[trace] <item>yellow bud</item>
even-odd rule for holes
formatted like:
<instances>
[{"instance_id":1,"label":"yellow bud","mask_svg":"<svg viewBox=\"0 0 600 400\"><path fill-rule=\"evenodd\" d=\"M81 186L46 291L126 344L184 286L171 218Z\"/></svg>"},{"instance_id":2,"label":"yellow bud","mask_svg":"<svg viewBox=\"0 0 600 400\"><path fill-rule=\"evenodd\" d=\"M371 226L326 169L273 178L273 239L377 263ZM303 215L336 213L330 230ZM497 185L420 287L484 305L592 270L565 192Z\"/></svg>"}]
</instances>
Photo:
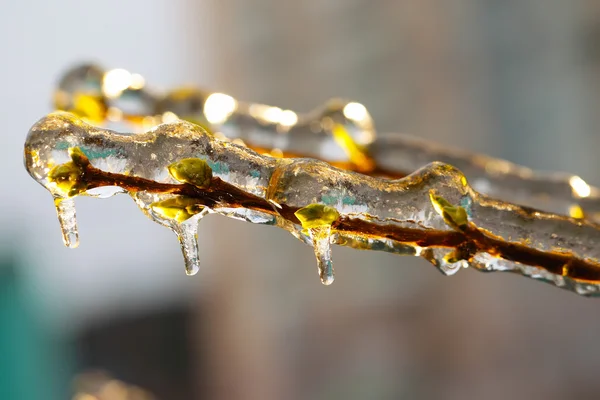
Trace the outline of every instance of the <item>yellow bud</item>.
<instances>
[{"instance_id":1,"label":"yellow bud","mask_svg":"<svg viewBox=\"0 0 600 400\"><path fill-rule=\"evenodd\" d=\"M193 198L185 196L178 196L169 199L152 203L150 206L154 211L166 218L174 220L178 222L182 222L186 220L202 211L203 206L199 205L197 200Z\"/></svg>"},{"instance_id":2,"label":"yellow bud","mask_svg":"<svg viewBox=\"0 0 600 400\"><path fill-rule=\"evenodd\" d=\"M452 227L462 230L468 225L468 216L466 210L460 206L454 206L444 198L435 194L433 191L430 191L430 199L434 208L443 218L446 223Z\"/></svg>"},{"instance_id":3,"label":"yellow bud","mask_svg":"<svg viewBox=\"0 0 600 400\"><path fill-rule=\"evenodd\" d=\"M102 97L100 96L84 94L76 94L73 99L73 103L70 109L67 110L81 117L82 118L94 123L99 123L104 120L106 113L106 106Z\"/></svg>"},{"instance_id":4,"label":"yellow bud","mask_svg":"<svg viewBox=\"0 0 600 400\"><path fill-rule=\"evenodd\" d=\"M320 204L311 204L300 209L295 212L295 216L299 219L304 229L316 228L317 227L331 225L339 218L339 213L335 208Z\"/></svg>"},{"instance_id":5,"label":"yellow bud","mask_svg":"<svg viewBox=\"0 0 600 400\"><path fill-rule=\"evenodd\" d=\"M175 162L168 166L168 171L173 178L181 182L190 184L200 188L208 188L210 185L212 177L212 170L206 162L206 161L196 158L188 158Z\"/></svg>"},{"instance_id":6,"label":"yellow bud","mask_svg":"<svg viewBox=\"0 0 600 400\"><path fill-rule=\"evenodd\" d=\"M82 169L72 161L54 167L48 174L48 181L55 183L57 188L69 197L72 197L86 190L86 185L81 181L82 175Z\"/></svg>"},{"instance_id":7,"label":"yellow bud","mask_svg":"<svg viewBox=\"0 0 600 400\"><path fill-rule=\"evenodd\" d=\"M573 205L569 207L569 216L575 219L581 219L585 218L585 215L583 209L578 205Z\"/></svg>"}]
</instances>

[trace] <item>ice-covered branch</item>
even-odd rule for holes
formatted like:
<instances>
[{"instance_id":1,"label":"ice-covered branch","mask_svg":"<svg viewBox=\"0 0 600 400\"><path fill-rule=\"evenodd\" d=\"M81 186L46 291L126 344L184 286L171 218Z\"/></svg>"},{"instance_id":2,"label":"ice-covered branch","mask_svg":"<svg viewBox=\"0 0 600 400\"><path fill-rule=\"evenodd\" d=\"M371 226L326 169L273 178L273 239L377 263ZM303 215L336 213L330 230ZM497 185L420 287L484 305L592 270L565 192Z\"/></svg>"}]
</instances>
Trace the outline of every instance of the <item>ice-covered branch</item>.
<instances>
[{"instance_id":1,"label":"ice-covered branch","mask_svg":"<svg viewBox=\"0 0 600 400\"><path fill-rule=\"evenodd\" d=\"M195 273L198 267L197 220L207 213L215 213L255 223L272 225L285 229L304 242L314 247L321 281L327 285L333 281L330 244L336 244L366 250L381 250L399 254L423 256L448 276L467 266L486 271L512 271L587 295L598 294L600 287L600 227L595 223L540 211L492 199L475 191L457 168L443 163L433 163L402 179L392 180L339 169L327 163L312 159L278 158L259 154L246 147L217 138L196 125L183 121L160 125L144 134L126 135L90 126L68 113L55 113L41 119L30 131L25 146L25 164L30 174L54 195L66 243L72 245L76 237L74 197L81 195L102 197L126 191L149 218L177 232L189 274Z\"/></svg>"},{"instance_id":2,"label":"ice-covered branch","mask_svg":"<svg viewBox=\"0 0 600 400\"><path fill-rule=\"evenodd\" d=\"M228 95L194 88L179 88L166 93L157 93L148 89L142 77L122 69L105 70L93 65L83 65L68 71L61 80L55 96L55 104L58 109L72 112L94 123L109 121L126 121L138 126L149 128L163 122L173 121L178 117L200 125L217 134L232 140L238 140L258 152L281 157L309 157L319 159L341 168L374 176L403 177L430 163L437 161L453 165L463 172L477 191L509 202L539 208L549 212L600 222L600 190L590 186L581 177L562 173L542 173L502 160L454 149L407 135L391 134L377 136L370 115L361 103L333 99L320 109L304 114L267 105L241 102Z\"/></svg>"}]
</instances>

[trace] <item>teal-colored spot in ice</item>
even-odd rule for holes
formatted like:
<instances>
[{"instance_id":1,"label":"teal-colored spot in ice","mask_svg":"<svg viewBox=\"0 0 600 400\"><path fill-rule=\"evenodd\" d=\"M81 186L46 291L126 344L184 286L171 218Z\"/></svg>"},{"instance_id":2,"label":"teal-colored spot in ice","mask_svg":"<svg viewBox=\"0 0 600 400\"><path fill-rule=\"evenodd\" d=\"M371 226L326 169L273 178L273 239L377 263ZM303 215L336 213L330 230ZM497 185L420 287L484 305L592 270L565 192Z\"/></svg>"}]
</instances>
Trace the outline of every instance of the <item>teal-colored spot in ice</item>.
<instances>
[{"instance_id":1,"label":"teal-colored spot in ice","mask_svg":"<svg viewBox=\"0 0 600 400\"><path fill-rule=\"evenodd\" d=\"M259 178L260 176L260 171L256 170L251 170L250 173L251 176L255 178Z\"/></svg>"},{"instance_id":2,"label":"teal-colored spot in ice","mask_svg":"<svg viewBox=\"0 0 600 400\"><path fill-rule=\"evenodd\" d=\"M86 156L90 159L107 158L111 156L116 156L117 154L117 150L115 149L95 150L88 148L82 147L81 149Z\"/></svg>"},{"instance_id":3,"label":"teal-colored spot in ice","mask_svg":"<svg viewBox=\"0 0 600 400\"><path fill-rule=\"evenodd\" d=\"M87 158L91 160L101 158L106 158L112 156L116 156L118 153L117 149L112 148L99 150L94 149L84 146L79 146L80 150L84 153ZM72 146L67 142L58 142L55 148L58 150L67 150Z\"/></svg>"},{"instance_id":4,"label":"teal-colored spot in ice","mask_svg":"<svg viewBox=\"0 0 600 400\"><path fill-rule=\"evenodd\" d=\"M329 195L330 194L325 194L321 196L321 202L324 204L329 206L337 204L338 200L339 199L335 196Z\"/></svg>"},{"instance_id":5,"label":"teal-colored spot in ice","mask_svg":"<svg viewBox=\"0 0 600 400\"><path fill-rule=\"evenodd\" d=\"M70 146L68 142L58 142L55 147L57 151L58 150L67 150Z\"/></svg>"},{"instance_id":6,"label":"teal-colored spot in ice","mask_svg":"<svg viewBox=\"0 0 600 400\"><path fill-rule=\"evenodd\" d=\"M356 198L352 196L344 195L337 195L329 193L330 194L325 194L321 196L321 202L326 205L330 206L337 205L341 202L342 205L354 205L356 202Z\"/></svg>"},{"instance_id":7,"label":"teal-colored spot in ice","mask_svg":"<svg viewBox=\"0 0 600 400\"><path fill-rule=\"evenodd\" d=\"M469 218L472 218L472 200L469 196L465 196L461 198L459 205L464 208Z\"/></svg>"},{"instance_id":8,"label":"teal-colored spot in ice","mask_svg":"<svg viewBox=\"0 0 600 400\"><path fill-rule=\"evenodd\" d=\"M354 197L350 196L344 196L342 199L342 204L345 205L354 205L356 201L356 200Z\"/></svg>"},{"instance_id":9,"label":"teal-colored spot in ice","mask_svg":"<svg viewBox=\"0 0 600 400\"><path fill-rule=\"evenodd\" d=\"M229 166L226 164L218 161L214 162L215 161L206 160L209 166L215 174L227 174L231 171L229 171Z\"/></svg>"}]
</instances>

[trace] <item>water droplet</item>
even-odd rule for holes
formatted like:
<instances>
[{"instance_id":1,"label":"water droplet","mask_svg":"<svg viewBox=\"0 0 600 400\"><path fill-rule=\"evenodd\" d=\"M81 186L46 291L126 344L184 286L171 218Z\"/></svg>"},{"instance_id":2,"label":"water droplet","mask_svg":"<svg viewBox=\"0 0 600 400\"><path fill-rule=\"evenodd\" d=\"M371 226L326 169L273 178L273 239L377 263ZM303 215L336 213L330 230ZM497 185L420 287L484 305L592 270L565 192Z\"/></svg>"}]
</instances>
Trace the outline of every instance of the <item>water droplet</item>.
<instances>
[{"instance_id":1,"label":"water droplet","mask_svg":"<svg viewBox=\"0 0 600 400\"><path fill-rule=\"evenodd\" d=\"M439 268L442 273L448 276L451 276L455 274L462 268L466 268L468 265L465 260L460 260L453 263L442 259L440 262Z\"/></svg>"},{"instance_id":2,"label":"water droplet","mask_svg":"<svg viewBox=\"0 0 600 400\"><path fill-rule=\"evenodd\" d=\"M66 246L70 248L76 248L79 244L76 216L75 205L74 199L58 197L57 195L54 199L56 209L61 229L63 241Z\"/></svg>"},{"instance_id":3,"label":"water droplet","mask_svg":"<svg viewBox=\"0 0 600 400\"><path fill-rule=\"evenodd\" d=\"M331 225L326 225L309 229L309 233L312 240L317 262L318 271L321 282L325 285L330 285L334 280L334 275L333 264L331 258Z\"/></svg>"}]
</instances>

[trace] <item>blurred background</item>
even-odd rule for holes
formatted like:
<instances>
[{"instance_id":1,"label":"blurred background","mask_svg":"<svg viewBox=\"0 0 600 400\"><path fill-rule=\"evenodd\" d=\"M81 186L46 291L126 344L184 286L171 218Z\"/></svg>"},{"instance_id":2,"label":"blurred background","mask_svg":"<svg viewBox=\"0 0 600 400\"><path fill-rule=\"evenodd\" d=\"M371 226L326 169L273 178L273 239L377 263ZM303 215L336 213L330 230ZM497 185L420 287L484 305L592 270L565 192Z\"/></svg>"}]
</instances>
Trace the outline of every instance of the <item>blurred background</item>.
<instances>
[{"instance_id":1,"label":"blurred background","mask_svg":"<svg viewBox=\"0 0 600 400\"><path fill-rule=\"evenodd\" d=\"M128 197L77 200L81 245L76 251L63 248L51 196L28 176L22 164L22 147L29 127L51 109L52 92L61 73L76 63L95 60L108 68L120 67L142 74L158 90L188 83L230 94L238 98L306 112L333 96L346 97L365 104L374 117L378 130L408 133L545 170L566 170L599 186L600 114L600 0L373 1L367 0L281 2L274 0L209 0L63 1L1 0L0 25L2 130L0 152L1 203L0 224L0 399L14 400L233 399L583 399L600 397L600 302L509 274L483 274L470 270L446 278L425 260L335 247L336 282L329 288L319 284L312 250L282 231L210 215L200 225L203 269L193 278L186 277L176 235L145 218Z\"/></svg>"}]
</instances>

